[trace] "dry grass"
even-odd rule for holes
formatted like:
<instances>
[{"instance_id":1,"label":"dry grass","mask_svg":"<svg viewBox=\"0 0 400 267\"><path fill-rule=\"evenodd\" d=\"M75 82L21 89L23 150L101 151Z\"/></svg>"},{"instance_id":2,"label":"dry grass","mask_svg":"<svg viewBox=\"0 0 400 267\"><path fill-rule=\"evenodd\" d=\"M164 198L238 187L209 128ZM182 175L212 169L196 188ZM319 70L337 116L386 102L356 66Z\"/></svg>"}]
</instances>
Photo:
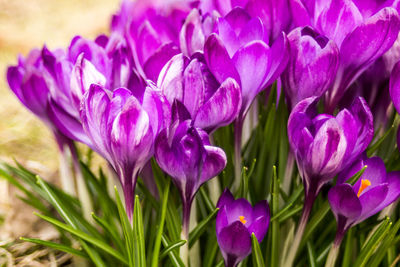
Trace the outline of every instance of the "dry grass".
<instances>
[{"instance_id":1,"label":"dry grass","mask_svg":"<svg viewBox=\"0 0 400 267\"><path fill-rule=\"evenodd\" d=\"M51 134L39 120L31 114L21 105L10 91L5 80L5 73L7 65L14 64L18 54L26 55L33 47L40 47L45 43L49 48L64 47L68 45L71 38L77 34L91 39L101 32L107 32L110 16L118 7L120 0L0 0L0 160L10 161L14 158L29 168L39 173L43 177L55 181L57 176L58 161L56 145ZM0 248L0 266L57 266L69 261L69 256L60 254L54 251L17 241L20 236L37 237L49 240L55 240L59 237L47 224L40 221L32 214L33 210L15 197L15 190L5 182L0 180L0 216L5 220L0 227L0 245L11 244L7 249Z\"/></svg>"}]
</instances>

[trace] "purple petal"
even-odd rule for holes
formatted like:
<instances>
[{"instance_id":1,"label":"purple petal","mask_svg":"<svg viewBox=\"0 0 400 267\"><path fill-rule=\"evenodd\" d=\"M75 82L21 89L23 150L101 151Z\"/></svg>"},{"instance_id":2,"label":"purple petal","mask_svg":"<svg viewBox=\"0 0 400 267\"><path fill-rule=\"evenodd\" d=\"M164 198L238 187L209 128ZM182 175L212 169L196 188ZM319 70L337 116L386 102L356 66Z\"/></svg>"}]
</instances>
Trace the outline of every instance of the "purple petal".
<instances>
[{"instance_id":1,"label":"purple petal","mask_svg":"<svg viewBox=\"0 0 400 267\"><path fill-rule=\"evenodd\" d=\"M163 129L170 125L171 115L171 108L167 100L160 90L155 90L149 87L147 87L144 94L143 99L142 108L146 111L148 115L150 120L150 124L154 135L156 135Z\"/></svg>"},{"instance_id":2,"label":"purple petal","mask_svg":"<svg viewBox=\"0 0 400 267\"><path fill-rule=\"evenodd\" d=\"M200 180L200 184L201 184L218 175L225 167L227 163L227 160L225 152L220 148L211 146L205 146L206 153L206 157L205 159L202 167L202 171Z\"/></svg>"},{"instance_id":3,"label":"purple petal","mask_svg":"<svg viewBox=\"0 0 400 267\"><path fill-rule=\"evenodd\" d=\"M342 129L335 119L331 119L326 121L323 125L318 131L315 136L314 141L309 152L309 160L313 173L323 176L327 176L328 179L332 179L335 174L339 171L341 166L344 159L345 154L347 146L347 142Z\"/></svg>"},{"instance_id":4,"label":"purple petal","mask_svg":"<svg viewBox=\"0 0 400 267\"><path fill-rule=\"evenodd\" d=\"M227 215L226 208L225 206L221 206L220 209L217 214L216 221L216 230L217 236L220 234L221 230L227 226L228 226L228 219ZM233 198L233 196L231 197ZM233 199L231 200L233 201Z\"/></svg>"},{"instance_id":5,"label":"purple petal","mask_svg":"<svg viewBox=\"0 0 400 267\"><path fill-rule=\"evenodd\" d=\"M96 69L94 65L89 61L84 58L84 54L82 52L78 57L72 71L70 89L71 87L71 95L74 102L76 108L79 109L81 100L85 92L89 90L91 84L97 84L101 86L105 86L106 82L106 77Z\"/></svg>"},{"instance_id":6,"label":"purple petal","mask_svg":"<svg viewBox=\"0 0 400 267\"><path fill-rule=\"evenodd\" d=\"M379 206L379 210L380 210L386 207L391 204L395 201L399 199L400 195L400 174L399 170L394 172L390 172L387 174L387 178L386 182L388 183L388 192L385 199Z\"/></svg>"},{"instance_id":7,"label":"purple petal","mask_svg":"<svg viewBox=\"0 0 400 267\"><path fill-rule=\"evenodd\" d=\"M229 224L231 224L236 221L240 221L241 216L243 216L243 219L247 222L244 224L247 228L248 227L252 224L253 216L252 211L253 209L251 205L247 200L243 198L239 198L233 202L229 205L225 206L227 211L228 220Z\"/></svg>"},{"instance_id":8,"label":"purple petal","mask_svg":"<svg viewBox=\"0 0 400 267\"><path fill-rule=\"evenodd\" d=\"M234 201L234 197L228 188L225 188L218 201L216 207L222 209L224 205L225 206L233 202Z\"/></svg>"},{"instance_id":9,"label":"purple petal","mask_svg":"<svg viewBox=\"0 0 400 267\"><path fill-rule=\"evenodd\" d=\"M161 71L157 81L157 85L162 91L171 105L172 105L175 99L176 99L182 102L184 93L183 74L186 67L189 63L189 59L182 54L178 54L169 61L167 63Z\"/></svg>"},{"instance_id":10,"label":"purple petal","mask_svg":"<svg viewBox=\"0 0 400 267\"><path fill-rule=\"evenodd\" d=\"M131 164L135 163L140 170L152 155L153 132L150 126L149 117L135 97L130 97L126 102L121 112L118 114L113 123L110 135L111 137L111 147L113 154L118 160L124 164Z\"/></svg>"},{"instance_id":11,"label":"purple petal","mask_svg":"<svg viewBox=\"0 0 400 267\"><path fill-rule=\"evenodd\" d=\"M180 46L183 54L189 57L195 53L199 51L203 51L204 44L205 40L205 36L202 29L202 24L201 17L200 13L198 9L193 9L187 17L183 26L180 32Z\"/></svg>"},{"instance_id":12,"label":"purple petal","mask_svg":"<svg viewBox=\"0 0 400 267\"><path fill-rule=\"evenodd\" d=\"M110 99L106 91L102 87L98 85L92 84L88 91L85 94L82 101L81 112L81 119L84 130L91 140L94 149L110 162L113 162L110 156L109 138L108 117Z\"/></svg>"},{"instance_id":13,"label":"purple petal","mask_svg":"<svg viewBox=\"0 0 400 267\"><path fill-rule=\"evenodd\" d=\"M265 80L265 84L262 86L265 87L270 86L279 77L286 67L287 63L289 59L289 53L290 49L288 43L287 36L283 33L278 37L273 44L270 49L270 66L268 74Z\"/></svg>"},{"instance_id":14,"label":"purple petal","mask_svg":"<svg viewBox=\"0 0 400 267\"><path fill-rule=\"evenodd\" d=\"M385 53L393 44L396 40L400 29L400 21L399 16L396 10L392 8L384 8L352 31L343 41L340 47L341 64L340 68L344 76L342 77L341 88L347 88L360 74L364 70L377 59Z\"/></svg>"},{"instance_id":15,"label":"purple petal","mask_svg":"<svg viewBox=\"0 0 400 267\"><path fill-rule=\"evenodd\" d=\"M171 43L166 43L168 44L163 45L151 55L149 57L145 63L143 67L144 72L149 80L156 81L161 71L164 66L171 58L179 53L179 49L175 44Z\"/></svg>"},{"instance_id":16,"label":"purple petal","mask_svg":"<svg viewBox=\"0 0 400 267\"><path fill-rule=\"evenodd\" d=\"M200 107L194 120L194 125L210 132L217 128L230 124L237 116L241 106L241 91L239 86L235 80L231 78L229 78L222 83L220 87L210 99Z\"/></svg>"},{"instance_id":17,"label":"purple petal","mask_svg":"<svg viewBox=\"0 0 400 267\"><path fill-rule=\"evenodd\" d=\"M354 185L353 188L355 193L358 193L361 184L361 180L364 179L368 179L371 183L371 185L364 190L363 191L361 195L365 193L370 189L374 187L373 186L381 184L386 182L386 169L384 163L382 159L378 157L373 157L365 160L364 163L367 167L363 174L359 179ZM358 171L361 170L360 168Z\"/></svg>"},{"instance_id":18,"label":"purple petal","mask_svg":"<svg viewBox=\"0 0 400 267\"><path fill-rule=\"evenodd\" d=\"M350 163L354 161L354 159L358 157L367 148L370 143L372 139L374 134L373 121L373 116L366 101L361 97L357 97L350 108L350 110L356 120L357 124L358 132L358 137L353 151L350 157L347 161Z\"/></svg>"},{"instance_id":19,"label":"purple petal","mask_svg":"<svg viewBox=\"0 0 400 267\"><path fill-rule=\"evenodd\" d=\"M240 76L242 92L242 106L241 113L243 114L247 111L256 95L263 89L263 85L271 64L269 57L269 48L264 42L260 41L255 41L248 44L236 52L232 60L234 65Z\"/></svg>"},{"instance_id":20,"label":"purple petal","mask_svg":"<svg viewBox=\"0 0 400 267\"><path fill-rule=\"evenodd\" d=\"M68 113L56 103L50 100L48 113L49 117L56 127L60 131L69 138L83 143L90 147L94 147L90 139L85 132L81 123L76 117L72 116Z\"/></svg>"},{"instance_id":21,"label":"purple petal","mask_svg":"<svg viewBox=\"0 0 400 267\"><path fill-rule=\"evenodd\" d=\"M347 218L351 222L356 220L361 215L362 207L360 201L349 184L341 184L335 186L330 190L328 194L328 199L332 210L337 220L340 214L341 215Z\"/></svg>"},{"instance_id":22,"label":"purple petal","mask_svg":"<svg viewBox=\"0 0 400 267\"><path fill-rule=\"evenodd\" d=\"M221 83L230 77L233 78L240 84L240 80L239 75L229 55L220 38L215 34L211 34L207 39L204 48L204 56L208 66L210 70L213 74L217 80L217 81Z\"/></svg>"},{"instance_id":23,"label":"purple petal","mask_svg":"<svg viewBox=\"0 0 400 267\"><path fill-rule=\"evenodd\" d=\"M259 243L260 242L261 242L267 232L270 220L270 211L269 206L266 200L263 200L255 205L253 209L253 222L248 228L248 229L250 233L254 233Z\"/></svg>"},{"instance_id":24,"label":"purple petal","mask_svg":"<svg viewBox=\"0 0 400 267\"><path fill-rule=\"evenodd\" d=\"M155 158L158 164L162 170L166 171L169 175L175 179L181 179L185 177L185 173L183 172L182 165L180 161L176 156L170 145L169 145L167 133L167 129L164 129L159 135L156 139L155 144Z\"/></svg>"},{"instance_id":25,"label":"purple petal","mask_svg":"<svg viewBox=\"0 0 400 267\"><path fill-rule=\"evenodd\" d=\"M319 16L317 22L317 29L325 35L330 39L334 40L336 44L340 47L342 43L346 36L352 32L355 27L361 24L363 20L362 16L359 11L355 5L352 1L344 0L331 0L330 3L329 8L325 9Z\"/></svg>"},{"instance_id":26,"label":"purple petal","mask_svg":"<svg viewBox=\"0 0 400 267\"><path fill-rule=\"evenodd\" d=\"M357 221L359 222L364 220L369 217L377 213L381 208L380 204L384 201L387 195L388 191L388 184L384 184L378 185L370 189L366 192L361 195L360 195L359 199L362 206L362 213L360 217L359 217Z\"/></svg>"},{"instance_id":27,"label":"purple petal","mask_svg":"<svg viewBox=\"0 0 400 267\"><path fill-rule=\"evenodd\" d=\"M390 92L390 96L397 111L398 112L400 112L400 62L398 62L394 67L391 73L390 78L390 83L389 88Z\"/></svg>"},{"instance_id":28,"label":"purple petal","mask_svg":"<svg viewBox=\"0 0 400 267\"><path fill-rule=\"evenodd\" d=\"M228 257L235 257L234 264L228 266L236 266L237 263L243 260L246 256L250 254L251 250L251 239L250 234L247 229L240 221L236 221L227 227L223 228L217 237L217 240L220 247L222 253L226 262L232 260Z\"/></svg>"}]
</instances>

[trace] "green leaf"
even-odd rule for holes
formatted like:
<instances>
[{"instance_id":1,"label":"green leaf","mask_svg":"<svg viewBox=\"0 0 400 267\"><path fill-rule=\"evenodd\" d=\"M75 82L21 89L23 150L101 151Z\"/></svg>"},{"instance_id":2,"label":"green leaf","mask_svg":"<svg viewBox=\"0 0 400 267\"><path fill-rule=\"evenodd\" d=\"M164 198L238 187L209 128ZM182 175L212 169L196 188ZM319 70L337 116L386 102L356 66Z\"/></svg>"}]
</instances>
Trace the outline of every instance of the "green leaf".
<instances>
[{"instance_id":1,"label":"green leaf","mask_svg":"<svg viewBox=\"0 0 400 267\"><path fill-rule=\"evenodd\" d=\"M207 228L212 220L216 217L217 214L219 209L217 207L211 214L199 223L198 224L190 233L189 236L189 248L190 248L194 245L197 240L201 235Z\"/></svg>"},{"instance_id":2,"label":"green leaf","mask_svg":"<svg viewBox=\"0 0 400 267\"><path fill-rule=\"evenodd\" d=\"M128 255L128 265L131 267L136 266L135 258L134 256L136 248L135 249L134 242L134 236L132 227L120 198L119 193L116 186L113 188L115 189L115 193L117 205L117 207L120 219L122 225L123 233L125 238L127 255Z\"/></svg>"},{"instance_id":3,"label":"green leaf","mask_svg":"<svg viewBox=\"0 0 400 267\"><path fill-rule=\"evenodd\" d=\"M385 134L374 143L372 145L371 144L367 150L367 156L370 157L371 157L376 150L381 146L383 142L394 130L394 125L390 125L392 126L385 132Z\"/></svg>"},{"instance_id":4,"label":"green leaf","mask_svg":"<svg viewBox=\"0 0 400 267\"><path fill-rule=\"evenodd\" d=\"M364 166L363 167L360 171L359 171L346 181L346 183L350 183L348 184L354 185L362 175L368 166L366 165Z\"/></svg>"},{"instance_id":5,"label":"green leaf","mask_svg":"<svg viewBox=\"0 0 400 267\"><path fill-rule=\"evenodd\" d=\"M353 228L350 228L347 233L346 236L346 240L344 246L345 246L344 250L344 254L342 263L342 267L347 267L351 266L351 259L353 248L353 241L352 243L353 233L354 232Z\"/></svg>"},{"instance_id":6,"label":"green leaf","mask_svg":"<svg viewBox=\"0 0 400 267\"><path fill-rule=\"evenodd\" d=\"M251 237L252 241L252 252L253 266L258 267L265 267L264 261L260 248L259 243L254 233L253 232Z\"/></svg>"},{"instance_id":7,"label":"green leaf","mask_svg":"<svg viewBox=\"0 0 400 267\"><path fill-rule=\"evenodd\" d=\"M62 244L54 243L56 242L47 241L39 239L31 238L20 237L20 240L33 243L40 245L41 245L57 250L65 252L71 254L79 256L84 258L88 258L88 255L81 250L78 250Z\"/></svg>"},{"instance_id":8,"label":"green leaf","mask_svg":"<svg viewBox=\"0 0 400 267\"><path fill-rule=\"evenodd\" d=\"M309 266L312 267L316 267L317 265L315 257L315 253L313 248L310 242L308 240L307 245L307 251L309 262Z\"/></svg>"},{"instance_id":9,"label":"green leaf","mask_svg":"<svg viewBox=\"0 0 400 267\"><path fill-rule=\"evenodd\" d=\"M176 249L184 245L188 241L184 240L180 240L176 242L171 244L163 250L163 251L160 256L160 260L161 259L168 255L171 251ZM156 266L158 266L157 264Z\"/></svg>"},{"instance_id":10,"label":"green leaf","mask_svg":"<svg viewBox=\"0 0 400 267\"><path fill-rule=\"evenodd\" d=\"M271 254L270 256L271 262L270 266L278 266L279 262L280 242L279 235L280 233L279 222L278 220L274 220L271 224ZM273 215L274 214L278 213L279 207L279 192L280 182L277 176L276 168L274 165L273 167L272 191L271 209Z\"/></svg>"},{"instance_id":11,"label":"green leaf","mask_svg":"<svg viewBox=\"0 0 400 267\"><path fill-rule=\"evenodd\" d=\"M173 266L178 267L185 267L181 259L175 255L174 251L172 250L171 249L168 253L170 259ZM163 246L167 248L168 247L171 245L167 238L163 235L162 236L162 240Z\"/></svg>"},{"instance_id":12,"label":"green leaf","mask_svg":"<svg viewBox=\"0 0 400 267\"><path fill-rule=\"evenodd\" d=\"M54 225L61 228L70 233L88 242L106 252L117 259L126 264L128 264L128 263L125 259L120 253L110 246L102 241L91 236L80 230L72 228L72 227L50 217L36 213L34 214L36 215L44 220L45 220Z\"/></svg>"},{"instance_id":13,"label":"green leaf","mask_svg":"<svg viewBox=\"0 0 400 267\"><path fill-rule=\"evenodd\" d=\"M138 266L141 267L146 267L146 253L144 232L143 223L143 218L141 208L140 200L138 195L137 194L135 198L134 213L134 236L136 237L135 242L136 240L136 251L138 259Z\"/></svg>"},{"instance_id":14,"label":"green leaf","mask_svg":"<svg viewBox=\"0 0 400 267\"><path fill-rule=\"evenodd\" d=\"M170 181L168 178L167 186L166 186L162 196L162 203L160 211L159 209L159 214L161 214L159 223L158 224L158 229L155 244L154 242L154 247L151 266L153 267L157 267L158 265L158 259L163 231L166 214L169 192L170 185Z\"/></svg>"},{"instance_id":15,"label":"green leaf","mask_svg":"<svg viewBox=\"0 0 400 267\"><path fill-rule=\"evenodd\" d=\"M105 220L104 219L97 216L93 213L92 212L92 216L95 222L103 229L105 233L107 233L119 250L124 251L125 249L125 247L122 240L121 239L118 234L119 233L118 229L113 226L110 224Z\"/></svg>"},{"instance_id":16,"label":"green leaf","mask_svg":"<svg viewBox=\"0 0 400 267\"><path fill-rule=\"evenodd\" d=\"M387 235L392 225L392 223L389 218L384 219L380 224L373 233L365 242L362 247L361 251L357 258L355 263L354 266L358 266L362 267L366 265L369 259L374 253L376 249L380 243Z\"/></svg>"}]
</instances>

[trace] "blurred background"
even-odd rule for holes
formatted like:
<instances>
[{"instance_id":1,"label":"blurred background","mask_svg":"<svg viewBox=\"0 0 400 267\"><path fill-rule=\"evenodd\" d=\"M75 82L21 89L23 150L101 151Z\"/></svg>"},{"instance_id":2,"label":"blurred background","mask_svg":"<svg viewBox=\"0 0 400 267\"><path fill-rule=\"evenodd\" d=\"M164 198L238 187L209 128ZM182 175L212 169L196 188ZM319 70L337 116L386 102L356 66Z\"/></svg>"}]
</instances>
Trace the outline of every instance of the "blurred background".
<instances>
[{"instance_id":1,"label":"blurred background","mask_svg":"<svg viewBox=\"0 0 400 267\"><path fill-rule=\"evenodd\" d=\"M23 107L9 89L5 78L8 65L16 64L18 54L25 56L35 47L41 47L45 44L51 49L68 46L71 39L76 35L92 39L100 33L108 33L108 27L112 13L117 11L120 0L0 0L0 160L10 162L15 159L30 169L40 174L43 178L57 182L58 160L57 148L52 135L42 123L27 110ZM69 255L55 255L53 251L43 248L42 250L32 249L32 245L18 241L20 236L31 237L38 237L49 240L57 239L57 233L47 224L39 220L32 214L33 210L16 197L12 187L0 178L0 266L57 266L68 261Z\"/></svg>"}]
</instances>

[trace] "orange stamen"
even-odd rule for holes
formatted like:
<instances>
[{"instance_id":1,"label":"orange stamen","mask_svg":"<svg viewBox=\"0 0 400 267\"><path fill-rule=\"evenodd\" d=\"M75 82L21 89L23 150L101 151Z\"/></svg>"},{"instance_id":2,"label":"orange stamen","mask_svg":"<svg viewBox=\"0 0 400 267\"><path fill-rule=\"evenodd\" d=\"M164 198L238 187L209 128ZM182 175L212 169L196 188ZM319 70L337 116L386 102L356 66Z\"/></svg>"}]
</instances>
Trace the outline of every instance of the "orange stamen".
<instances>
[{"instance_id":1,"label":"orange stamen","mask_svg":"<svg viewBox=\"0 0 400 267\"><path fill-rule=\"evenodd\" d=\"M239 216L240 223L241 221L244 225L246 222L248 221L246 221L244 216Z\"/></svg>"},{"instance_id":2,"label":"orange stamen","mask_svg":"<svg viewBox=\"0 0 400 267\"><path fill-rule=\"evenodd\" d=\"M369 185L370 187L371 183L368 179L363 179L362 178L361 183L357 196L360 197L361 194Z\"/></svg>"}]
</instances>

